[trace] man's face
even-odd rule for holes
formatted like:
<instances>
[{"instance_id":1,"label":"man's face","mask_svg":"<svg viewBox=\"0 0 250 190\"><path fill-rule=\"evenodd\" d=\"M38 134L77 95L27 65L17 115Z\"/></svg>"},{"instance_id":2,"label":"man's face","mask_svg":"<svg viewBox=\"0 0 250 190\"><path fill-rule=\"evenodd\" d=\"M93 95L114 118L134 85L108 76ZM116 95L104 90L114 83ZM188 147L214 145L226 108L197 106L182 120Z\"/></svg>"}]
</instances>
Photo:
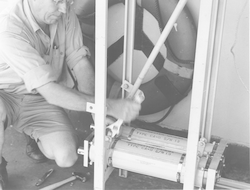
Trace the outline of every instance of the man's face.
<instances>
[{"instance_id":1,"label":"man's face","mask_svg":"<svg viewBox=\"0 0 250 190\"><path fill-rule=\"evenodd\" d=\"M35 0L34 3L34 7L35 9L33 13L34 14L36 15L36 20L37 18L38 22L46 24L53 24L57 22L64 13L66 13L67 9L67 6L69 6L69 2L66 0Z\"/></svg>"}]
</instances>

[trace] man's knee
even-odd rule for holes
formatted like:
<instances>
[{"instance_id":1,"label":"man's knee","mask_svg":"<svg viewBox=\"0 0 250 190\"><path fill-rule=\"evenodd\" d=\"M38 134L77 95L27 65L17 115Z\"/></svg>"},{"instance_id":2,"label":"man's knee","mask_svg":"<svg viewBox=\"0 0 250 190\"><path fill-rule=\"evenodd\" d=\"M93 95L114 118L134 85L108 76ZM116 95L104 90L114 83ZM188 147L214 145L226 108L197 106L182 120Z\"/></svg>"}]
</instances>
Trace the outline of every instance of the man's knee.
<instances>
[{"instance_id":1,"label":"man's knee","mask_svg":"<svg viewBox=\"0 0 250 190\"><path fill-rule=\"evenodd\" d=\"M56 161L57 165L61 167L69 167L73 165L76 161L78 157L76 152L77 146L77 140L75 136L70 132L60 131L52 133L51 133L44 135L39 138L39 144L38 144L41 150L45 155L47 157Z\"/></svg>"},{"instance_id":2,"label":"man's knee","mask_svg":"<svg viewBox=\"0 0 250 190\"><path fill-rule=\"evenodd\" d=\"M54 157L56 162L59 167L70 167L74 165L78 158L78 156L75 150L76 149L72 149L64 148L63 149L55 151Z\"/></svg>"}]
</instances>

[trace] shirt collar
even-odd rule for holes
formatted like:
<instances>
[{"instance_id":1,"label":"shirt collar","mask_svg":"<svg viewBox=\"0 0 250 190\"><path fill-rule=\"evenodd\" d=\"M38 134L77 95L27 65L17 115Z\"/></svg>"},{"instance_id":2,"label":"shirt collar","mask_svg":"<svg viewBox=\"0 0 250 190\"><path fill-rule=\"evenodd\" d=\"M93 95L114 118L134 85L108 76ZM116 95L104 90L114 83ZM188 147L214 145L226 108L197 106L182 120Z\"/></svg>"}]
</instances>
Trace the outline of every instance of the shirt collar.
<instances>
[{"instance_id":1,"label":"shirt collar","mask_svg":"<svg viewBox=\"0 0 250 190\"><path fill-rule=\"evenodd\" d=\"M24 11L26 15L28 20L32 27L34 31L35 32L40 29L41 29L39 25L37 23L32 13L29 5L28 0L23 0Z\"/></svg>"},{"instance_id":2,"label":"shirt collar","mask_svg":"<svg viewBox=\"0 0 250 190\"><path fill-rule=\"evenodd\" d=\"M39 29L42 30L41 28L36 21L32 13L29 5L28 0L23 0L24 11L30 24L31 24L32 29L33 27L34 32L38 31ZM58 22L56 22L56 23L49 26L51 31L51 28L53 31L56 31Z\"/></svg>"}]
</instances>

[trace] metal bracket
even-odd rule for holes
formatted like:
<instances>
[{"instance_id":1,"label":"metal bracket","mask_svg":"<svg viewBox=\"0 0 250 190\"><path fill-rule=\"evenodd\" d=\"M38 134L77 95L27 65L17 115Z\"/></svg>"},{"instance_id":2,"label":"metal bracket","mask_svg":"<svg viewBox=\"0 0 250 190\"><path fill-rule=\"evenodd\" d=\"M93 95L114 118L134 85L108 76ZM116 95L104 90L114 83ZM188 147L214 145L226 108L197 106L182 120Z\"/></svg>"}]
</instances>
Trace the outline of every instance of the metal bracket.
<instances>
[{"instance_id":1,"label":"metal bracket","mask_svg":"<svg viewBox=\"0 0 250 190\"><path fill-rule=\"evenodd\" d=\"M83 165L84 167L88 167L89 165L89 149L90 143L92 140L94 136L94 132L91 132L91 133L84 141L83 147L79 147L77 150L77 153L81 155L83 155Z\"/></svg>"},{"instance_id":2,"label":"metal bracket","mask_svg":"<svg viewBox=\"0 0 250 190\"><path fill-rule=\"evenodd\" d=\"M204 155L204 151L207 143L207 139L205 138L201 138L198 144L198 156L202 157Z\"/></svg>"},{"instance_id":3,"label":"metal bracket","mask_svg":"<svg viewBox=\"0 0 250 190\"><path fill-rule=\"evenodd\" d=\"M137 89L134 95L132 95L130 94L133 88L133 85L128 82L129 81L124 80L122 86L120 87L129 93L129 94L127 98L133 98L134 100L135 101L139 103L142 103L144 101L145 97L143 92L139 89Z\"/></svg>"},{"instance_id":4,"label":"metal bracket","mask_svg":"<svg viewBox=\"0 0 250 190\"><path fill-rule=\"evenodd\" d=\"M121 86L122 90L123 89L129 93L132 91L133 85L127 81L125 80L123 80L123 84Z\"/></svg>"},{"instance_id":5,"label":"metal bracket","mask_svg":"<svg viewBox=\"0 0 250 190\"><path fill-rule=\"evenodd\" d=\"M93 103L87 102L86 107L86 111L90 113L95 113L95 104Z\"/></svg>"},{"instance_id":6,"label":"metal bracket","mask_svg":"<svg viewBox=\"0 0 250 190\"><path fill-rule=\"evenodd\" d=\"M212 154L212 160L209 166L207 174L206 186L206 190L214 189L215 184L220 177L220 173L219 173L221 168L218 167L221 167L219 166L224 164L224 158L223 154L227 145L227 141L223 140L219 143L219 144L214 154L213 156Z\"/></svg>"},{"instance_id":7,"label":"metal bracket","mask_svg":"<svg viewBox=\"0 0 250 190\"><path fill-rule=\"evenodd\" d=\"M123 169L119 169L119 177L127 178L128 174L128 171Z\"/></svg>"},{"instance_id":8,"label":"metal bracket","mask_svg":"<svg viewBox=\"0 0 250 190\"><path fill-rule=\"evenodd\" d=\"M93 103L87 102L86 105L86 111L92 114L95 114L95 104ZM90 125L91 130L92 129L95 129L95 125Z\"/></svg>"}]
</instances>

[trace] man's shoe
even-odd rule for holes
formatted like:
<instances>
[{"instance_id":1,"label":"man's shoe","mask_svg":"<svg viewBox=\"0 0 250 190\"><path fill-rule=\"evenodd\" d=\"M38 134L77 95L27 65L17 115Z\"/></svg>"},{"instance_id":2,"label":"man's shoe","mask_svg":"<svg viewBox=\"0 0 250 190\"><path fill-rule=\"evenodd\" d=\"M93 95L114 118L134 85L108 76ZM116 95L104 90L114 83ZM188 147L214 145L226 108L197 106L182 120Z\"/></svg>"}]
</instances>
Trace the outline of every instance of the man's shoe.
<instances>
[{"instance_id":1,"label":"man's shoe","mask_svg":"<svg viewBox=\"0 0 250 190\"><path fill-rule=\"evenodd\" d=\"M27 142L26 148L26 152L27 156L28 156L34 160L38 163L41 163L46 161L48 159L45 156L40 150L35 140L31 138L28 135L24 134L26 138Z\"/></svg>"},{"instance_id":2,"label":"man's shoe","mask_svg":"<svg viewBox=\"0 0 250 190\"><path fill-rule=\"evenodd\" d=\"M5 159L2 157L2 163L0 165L0 188L5 189L8 182L8 176L6 168L7 163Z\"/></svg>"}]
</instances>

